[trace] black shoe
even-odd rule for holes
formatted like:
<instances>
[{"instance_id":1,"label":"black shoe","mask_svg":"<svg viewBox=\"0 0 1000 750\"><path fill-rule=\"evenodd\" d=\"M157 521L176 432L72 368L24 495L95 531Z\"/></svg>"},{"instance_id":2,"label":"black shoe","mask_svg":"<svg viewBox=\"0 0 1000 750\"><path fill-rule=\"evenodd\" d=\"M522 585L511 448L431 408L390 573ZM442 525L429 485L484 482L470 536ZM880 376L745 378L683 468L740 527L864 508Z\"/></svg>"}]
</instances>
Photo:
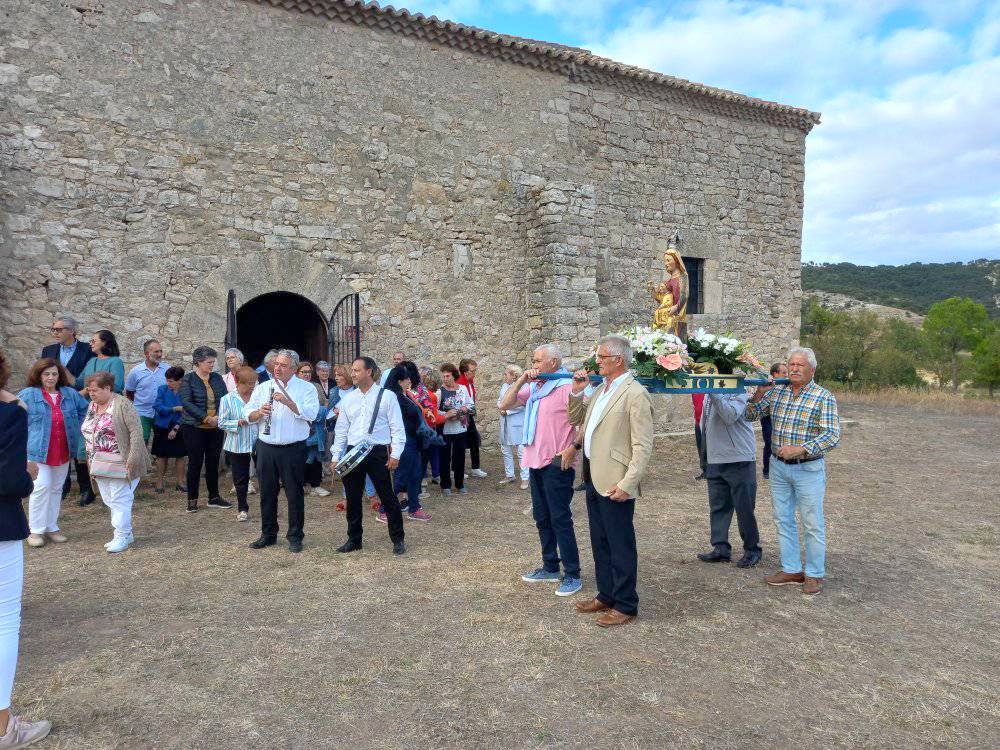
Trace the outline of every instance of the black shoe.
<instances>
[{"instance_id":1,"label":"black shoe","mask_svg":"<svg viewBox=\"0 0 1000 750\"><path fill-rule=\"evenodd\" d=\"M746 552L742 558L735 565L740 568L747 568L756 566L761 560L762 556L761 552Z\"/></svg>"},{"instance_id":2,"label":"black shoe","mask_svg":"<svg viewBox=\"0 0 1000 750\"><path fill-rule=\"evenodd\" d=\"M767 471L762 472L763 479L768 479L769 477L769 472Z\"/></svg>"},{"instance_id":3,"label":"black shoe","mask_svg":"<svg viewBox=\"0 0 1000 750\"><path fill-rule=\"evenodd\" d=\"M730 562L730 556L722 554L716 550L712 550L711 552L705 553L698 553L697 558L702 561L709 563L726 562Z\"/></svg>"},{"instance_id":4,"label":"black shoe","mask_svg":"<svg viewBox=\"0 0 1000 750\"><path fill-rule=\"evenodd\" d=\"M301 541L290 540L288 544L289 544L289 551L292 553L301 553L303 550L303 545Z\"/></svg>"},{"instance_id":5,"label":"black shoe","mask_svg":"<svg viewBox=\"0 0 1000 750\"><path fill-rule=\"evenodd\" d=\"M207 506L215 508L230 509L234 506L229 502L219 497L213 497L207 502Z\"/></svg>"},{"instance_id":6,"label":"black shoe","mask_svg":"<svg viewBox=\"0 0 1000 750\"><path fill-rule=\"evenodd\" d=\"M262 536L253 542L248 546L253 549L261 549L266 547L276 545L276 539Z\"/></svg>"},{"instance_id":7,"label":"black shoe","mask_svg":"<svg viewBox=\"0 0 1000 750\"><path fill-rule=\"evenodd\" d=\"M705 476L704 472L700 472L695 478L695 480L705 480Z\"/></svg>"},{"instance_id":8,"label":"black shoe","mask_svg":"<svg viewBox=\"0 0 1000 750\"><path fill-rule=\"evenodd\" d=\"M195 501L189 500L187 506L187 513L193 513L197 512L198 508L196 499Z\"/></svg>"},{"instance_id":9,"label":"black shoe","mask_svg":"<svg viewBox=\"0 0 1000 750\"><path fill-rule=\"evenodd\" d=\"M398 555L403 555L406 551L405 543L401 541L394 543L393 548L393 554Z\"/></svg>"},{"instance_id":10,"label":"black shoe","mask_svg":"<svg viewBox=\"0 0 1000 750\"><path fill-rule=\"evenodd\" d=\"M581 483L574 487L574 492L580 492L585 491L586 487L585 483L581 481Z\"/></svg>"},{"instance_id":11,"label":"black shoe","mask_svg":"<svg viewBox=\"0 0 1000 750\"><path fill-rule=\"evenodd\" d=\"M360 550L362 549L362 542L354 542L349 540L341 546L336 549L337 553L347 553Z\"/></svg>"},{"instance_id":12,"label":"black shoe","mask_svg":"<svg viewBox=\"0 0 1000 750\"><path fill-rule=\"evenodd\" d=\"M78 504L80 507L84 507L95 502L95 496L92 490L85 490L81 495L78 501Z\"/></svg>"}]
</instances>

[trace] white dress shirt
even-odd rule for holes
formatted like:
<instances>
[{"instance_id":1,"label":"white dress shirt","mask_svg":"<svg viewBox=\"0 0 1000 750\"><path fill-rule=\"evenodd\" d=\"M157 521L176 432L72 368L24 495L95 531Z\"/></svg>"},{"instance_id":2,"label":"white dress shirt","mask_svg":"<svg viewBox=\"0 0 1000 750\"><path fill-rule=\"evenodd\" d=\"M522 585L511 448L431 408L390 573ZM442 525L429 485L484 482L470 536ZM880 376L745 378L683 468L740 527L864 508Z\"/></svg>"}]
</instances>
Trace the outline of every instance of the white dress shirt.
<instances>
[{"instance_id":1,"label":"white dress shirt","mask_svg":"<svg viewBox=\"0 0 1000 750\"><path fill-rule=\"evenodd\" d=\"M406 437L401 411L395 393L387 390L383 393L375 423L370 438L368 432L380 387L374 384L365 394L358 387L342 398L338 404L339 414L336 424L334 445L332 451L332 456L340 456L347 446L355 446L367 438L371 444L391 446L390 458L400 459L405 445Z\"/></svg>"},{"instance_id":2,"label":"white dress shirt","mask_svg":"<svg viewBox=\"0 0 1000 750\"><path fill-rule=\"evenodd\" d=\"M258 422L260 428L258 439L270 445L286 445L306 440L309 436L312 422L317 416L319 408L318 391L314 385L293 375L284 387L287 394L298 408L300 414L295 414L289 407L276 401L272 402L269 434L264 433L265 418L263 414ZM251 412L258 410L270 400L272 390L279 394L280 390L272 379L257 385L244 409L244 414L248 420Z\"/></svg>"},{"instance_id":3,"label":"white dress shirt","mask_svg":"<svg viewBox=\"0 0 1000 750\"><path fill-rule=\"evenodd\" d=\"M609 402L611 397L618 387L632 377L630 372L625 372L620 375L610 382L606 384L600 395L596 399L585 433L584 440L584 454L589 460L590 456L590 448L592 436Z\"/></svg>"}]
</instances>

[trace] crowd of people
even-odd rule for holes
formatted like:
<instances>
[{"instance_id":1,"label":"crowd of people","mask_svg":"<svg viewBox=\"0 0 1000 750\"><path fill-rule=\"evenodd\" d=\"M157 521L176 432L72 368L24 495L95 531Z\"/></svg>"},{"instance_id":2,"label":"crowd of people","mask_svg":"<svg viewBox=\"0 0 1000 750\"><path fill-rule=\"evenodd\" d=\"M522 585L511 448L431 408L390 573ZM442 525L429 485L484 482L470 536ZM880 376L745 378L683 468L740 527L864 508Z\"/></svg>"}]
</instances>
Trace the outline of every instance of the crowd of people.
<instances>
[{"instance_id":1,"label":"crowd of people","mask_svg":"<svg viewBox=\"0 0 1000 750\"><path fill-rule=\"evenodd\" d=\"M174 487L186 493L188 514L198 512L203 478L209 508L232 509L220 488L221 467L229 465L238 521L250 520L249 495L259 491L261 534L249 547L257 550L277 544L279 493L288 501L286 541L292 554L303 551L306 494L329 495L323 481L335 473L342 479L347 539L336 551L344 554L362 549L364 508L367 503L386 526L394 555L406 554L404 518L424 522L431 520L421 501L434 484L443 496L468 493L467 477L487 477L481 467L475 359L420 368L400 350L383 372L369 356L348 363L308 362L289 349L271 350L257 369L248 366L238 348L225 351L223 375L214 349L203 345L191 352L189 369L165 363L160 341L144 342L144 360L126 373L114 334L100 329L85 345L71 316L60 316L50 328L56 343L44 348L17 396L5 391L11 369L0 351L0 705L0 749L48 732L48 722L23 722L8 712L17 648L23 568L22 539L32 548L67 542L58 520L74 467L83 507L95 501L95 489L110 512L113 537L104 547L114 555L133 545L132 512L137 484L151 474L158 494L165 491L169 460L175 460ZM505 475L499 485L517 483L531 494L531 509L539 537L541 565L521 575L525 583L554 583L556 596L572 596L584 585L572 509L574 492L585 492L595 576L595 595L574 607L604 628L628 624L638 615L638 560L633 517L653 446L653 410L649 392L631 375L632 352L627 338L604 336L595 352L601 382L595 386L585 370L569 373L555 344L537 347L529 369L507 365L496 404ZM763 580L773 586L800 585L804 594L820 593L825 575L825 455L840 442L835 398L812 379L817 365L813 351L795 346L771 376L788 376L789 384L760 386L753 394L709 394L696 401L696 431L703 478L707 480L711 550L697 556L706 563L730 562L729 528L734 511L745 551L737 566L753 567L762 557L755 507L757 483L755 420L766 420L764 474L770 481L782 569ZM799 547L799 525L804 531L805 565Z\"/></svg>"}]
</instances>

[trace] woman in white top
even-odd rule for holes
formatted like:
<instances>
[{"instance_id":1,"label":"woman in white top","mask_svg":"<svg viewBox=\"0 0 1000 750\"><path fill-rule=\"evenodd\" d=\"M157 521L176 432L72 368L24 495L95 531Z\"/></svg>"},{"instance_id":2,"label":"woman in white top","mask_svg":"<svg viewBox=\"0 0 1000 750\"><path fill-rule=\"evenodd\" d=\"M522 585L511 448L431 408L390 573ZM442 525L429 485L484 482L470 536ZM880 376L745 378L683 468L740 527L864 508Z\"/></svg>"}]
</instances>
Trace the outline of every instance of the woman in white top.
<instances>
[{"instance_id":1,"label":"woman in white top","mask_svg":"<svg viewBox=\"0 0 1000 750\"><path fill-rule=\"evenodd\" d=\"M524 447L523 440L524 406L505 411L500 410L500 422L499 441L504 461L505 478L498 483L504 485L515 481L514 454L515 446L520 469L521 489L528 489L529 469L525 467L522 460ZM516 365L508 365L505 369L499 395L498 406L502 402L507 391L522 373L522 369Z\"/></svg>"},{"instance_id":2,"label":"woman in white top","mask_svg":"<svg viewBox=\"0 0 1000 750\"><path fill-rule=\"evenodd\" d=\"M455 490L464 495L468 490L464 486L466 439L469 415L475 412L474 402L470 392L466 386L457 382L460 372L452 362L441 365L442 385L438 393L439 412L444 416L443 435L446 444L440 448L440 486L444 495L451 495L453 473Z\"/></svg>"},{"instance_id":3,"label":"woman in white top","mask_svg":"<svg viewBox=\"0 0 1000 750\"><path fill-rule=\"evenodd\" d=\"M234 348L230 348L225 351L225 360L227 371L223 378L227 388L227 393L232 393L237 390L236 370L243 366L245 359L244 354L238 349Z\"/></svg>"}]
</instances>

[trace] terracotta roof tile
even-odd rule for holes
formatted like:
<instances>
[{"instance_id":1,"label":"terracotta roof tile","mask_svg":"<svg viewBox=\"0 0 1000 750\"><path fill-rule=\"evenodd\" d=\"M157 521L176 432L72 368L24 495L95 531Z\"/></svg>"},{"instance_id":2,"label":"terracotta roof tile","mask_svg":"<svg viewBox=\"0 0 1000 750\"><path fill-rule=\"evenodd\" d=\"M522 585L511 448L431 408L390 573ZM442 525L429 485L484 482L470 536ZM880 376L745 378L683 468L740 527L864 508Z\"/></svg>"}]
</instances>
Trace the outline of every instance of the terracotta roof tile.
<instances>
[{"instance_id":1,"label":"terracotta roof tile","mask_svg":"<svg viewBox=\"0 0 1000 750\"><path fill-rule=\"evenodd\" d=\"M631 93L644 94L688 101L713 112L798 128L806 133L821 120L819 113L752 97L624 64L594 54L584 49L497 33L386 5L358 0L247 0L261 4L395 33L516 63L559 73L578 81L607 83Z\"/></svg>"}]
</instances>

